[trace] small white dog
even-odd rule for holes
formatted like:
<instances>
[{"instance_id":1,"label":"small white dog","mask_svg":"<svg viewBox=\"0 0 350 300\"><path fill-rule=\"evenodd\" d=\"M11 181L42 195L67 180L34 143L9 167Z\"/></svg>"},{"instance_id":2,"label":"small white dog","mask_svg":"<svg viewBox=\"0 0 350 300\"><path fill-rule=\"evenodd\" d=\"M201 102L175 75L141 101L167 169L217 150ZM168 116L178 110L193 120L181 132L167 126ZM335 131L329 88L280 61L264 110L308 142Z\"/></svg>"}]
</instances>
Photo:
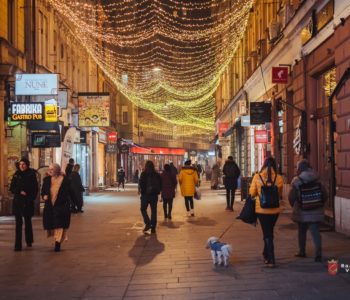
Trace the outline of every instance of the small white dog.
<instances>
[{"instance_id":1,"label":"small white dog","mask_svg":"<svg viewBox=\"0 0 350 300\"><path fill-rule=\"evenodd\" d=\"M223 262L226 267L229 265L229 261L232 251L232 246L229 244L221 243L217 237L210 237L207 242L207 246L206 247L207 249L211 248L211 253L214 265L219 264L220 266Z\"/></svg>"}]
</instances>

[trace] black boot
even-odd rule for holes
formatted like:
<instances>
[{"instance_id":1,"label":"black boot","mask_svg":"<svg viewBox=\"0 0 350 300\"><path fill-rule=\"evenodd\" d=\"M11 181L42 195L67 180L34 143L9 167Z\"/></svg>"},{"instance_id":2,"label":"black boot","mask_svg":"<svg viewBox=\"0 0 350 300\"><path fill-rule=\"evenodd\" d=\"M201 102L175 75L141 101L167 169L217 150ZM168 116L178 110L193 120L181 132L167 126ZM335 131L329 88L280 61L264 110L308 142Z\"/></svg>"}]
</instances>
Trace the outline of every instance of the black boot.
<instances>
[{"instance_id":1,"label":"black boot","mask_svg":"<svg viewBox=\"0 0 350 300\"><path fill-rule=\"evenodd\" d=\"M56 241L55 244L54 252L55 251L56 252L60 252L60 249L61 243Z\"/></svg>"},{"instance_id":2,"label":"black boot","mask_svg":"<svg viewBox=\"0 0 350 300\"><path fill-rule=\"evenodd\" d=\"M274 246L273 242L273 238L268 238L264 239L266 240L267 263L266 264L267 267L274 268L275 266Z\"/></svg>"}]
</instances>

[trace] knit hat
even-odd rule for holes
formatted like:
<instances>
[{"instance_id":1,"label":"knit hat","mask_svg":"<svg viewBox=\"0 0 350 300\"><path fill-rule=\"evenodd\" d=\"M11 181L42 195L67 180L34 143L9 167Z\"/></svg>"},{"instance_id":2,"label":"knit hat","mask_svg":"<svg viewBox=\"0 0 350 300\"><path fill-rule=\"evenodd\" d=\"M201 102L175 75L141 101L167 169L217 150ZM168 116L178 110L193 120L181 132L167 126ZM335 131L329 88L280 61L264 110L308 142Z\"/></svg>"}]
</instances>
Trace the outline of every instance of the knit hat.
<instances>
[{"instance_id":1,"label":"knit hat","mask_svg":"<svg viewBox=\"0 0 350 300\"><path fill-rule=\"evenodd\" d=\"M311 166L307 159L303 159L299 161L298 160L297 167L297 174L299 174L311 168Z\"/></svg>"}]
</instances>

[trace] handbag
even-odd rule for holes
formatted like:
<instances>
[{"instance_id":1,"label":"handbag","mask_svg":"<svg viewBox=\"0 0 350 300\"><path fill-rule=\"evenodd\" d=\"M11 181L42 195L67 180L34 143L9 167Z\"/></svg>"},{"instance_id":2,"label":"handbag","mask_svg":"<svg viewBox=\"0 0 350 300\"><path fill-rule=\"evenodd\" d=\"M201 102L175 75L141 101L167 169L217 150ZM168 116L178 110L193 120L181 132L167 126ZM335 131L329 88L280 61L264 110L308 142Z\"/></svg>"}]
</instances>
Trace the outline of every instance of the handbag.
<instances>
[{"instance_id":1,"label":"handbag","mask_svg":"<svg viewBox=\"0 0 350 300\"><path fill-rule=\"evenodd\" d=\"M195 187L195 190L194 199L199 200L201 199L201 192L199 188L200 187Z\"/></svg>"},{"instance_id":2,"label":"handbag","mask_svg":"<svg viewBox=\"0 0 350 300\"><path fill-rule=\"evenodd\" d=\"M250 196L248 196L242 209L239 216L235 219L239 219L246 223L256 226L257 222L257 217L255 209L255 199Z\"/></svg>"}]
</instances>

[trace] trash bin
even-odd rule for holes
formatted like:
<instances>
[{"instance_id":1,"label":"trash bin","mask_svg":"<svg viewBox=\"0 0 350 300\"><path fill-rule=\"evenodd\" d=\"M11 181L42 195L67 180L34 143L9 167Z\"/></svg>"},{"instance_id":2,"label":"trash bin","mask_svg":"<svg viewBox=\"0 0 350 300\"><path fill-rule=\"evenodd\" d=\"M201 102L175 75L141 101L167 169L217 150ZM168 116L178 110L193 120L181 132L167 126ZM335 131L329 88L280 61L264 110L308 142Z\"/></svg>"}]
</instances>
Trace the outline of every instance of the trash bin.
<instances>
[{"instance_id":1,"label":"trash bin","mask_svg":"<svg viewBox=\"0 0 350 300\"><path fill-rule=\"evenodd\" d=\"M249 194L249 189L252 178L253 177L241 177L241 201L242 201L246 200Z\"/></svg>"}]
</instances>

